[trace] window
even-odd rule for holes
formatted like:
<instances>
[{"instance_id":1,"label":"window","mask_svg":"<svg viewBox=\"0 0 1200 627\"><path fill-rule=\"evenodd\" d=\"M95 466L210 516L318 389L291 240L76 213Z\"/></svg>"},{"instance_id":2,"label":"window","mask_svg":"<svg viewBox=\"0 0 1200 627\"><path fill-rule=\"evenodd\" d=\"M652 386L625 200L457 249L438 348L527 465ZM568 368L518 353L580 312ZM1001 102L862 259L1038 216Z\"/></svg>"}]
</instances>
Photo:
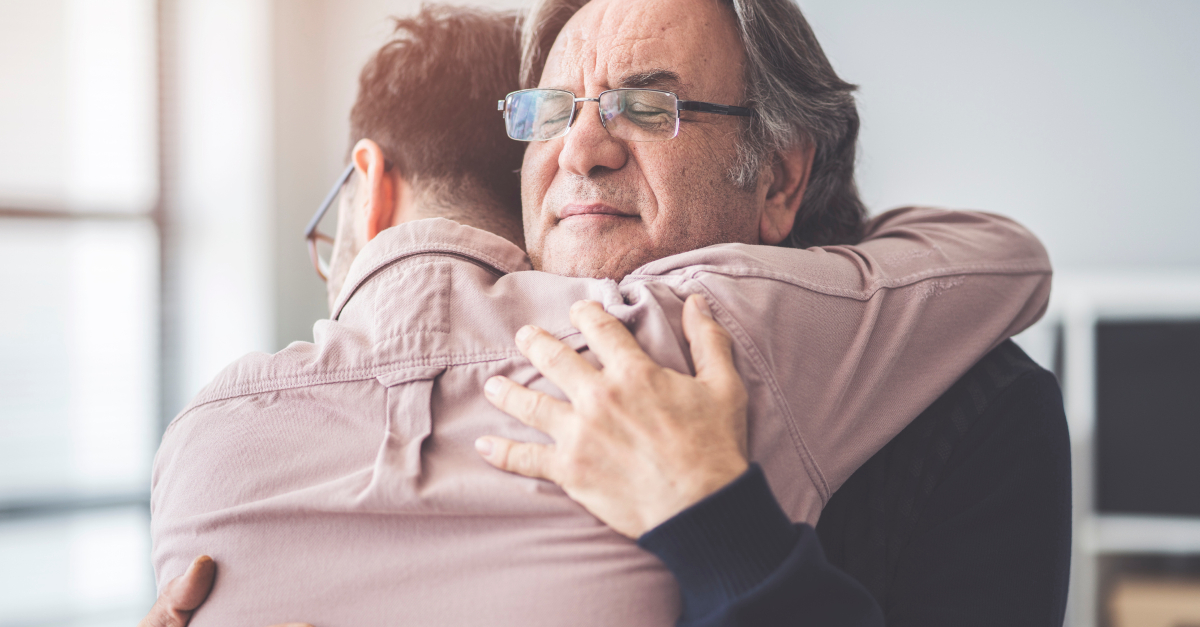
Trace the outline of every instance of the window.
<instances>
[{"instance_id":1,"label":"window","mask_svg":"<svg viewBox=\"0 0 1200 627\"><path fill-rule=\"evenodd\" d=\"M0 178L0 444L0 625L133 625L143 615L155 596L149 557L148 476L159 433L159 328L160 222L158 218L157 8L154 0L49 0L0 3Z\"/></svg>"}]
</instances>

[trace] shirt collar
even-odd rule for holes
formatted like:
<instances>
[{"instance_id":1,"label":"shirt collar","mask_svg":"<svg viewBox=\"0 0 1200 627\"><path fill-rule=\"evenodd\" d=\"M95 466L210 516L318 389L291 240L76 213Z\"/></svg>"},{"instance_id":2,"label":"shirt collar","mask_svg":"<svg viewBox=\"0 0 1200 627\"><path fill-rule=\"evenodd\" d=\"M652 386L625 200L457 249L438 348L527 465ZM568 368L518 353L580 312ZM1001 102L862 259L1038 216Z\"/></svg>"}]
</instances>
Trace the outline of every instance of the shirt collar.
<instances>
[{"instance_id":1,"label":"shirt collar","mask_svg":"<svg viewBox=\"0 0 1200 627\"><path fill-rule=\"evenodd\" d=\"M403 223L381 231L359 253L352 264L332 312L331 319L337 319L345 305L361 287L383 268L404 258L426 254L449 254L467 258L490 267L504 274L533 269L524 251L506 239L491 233L442 218L432 218Z\"/></svg>"}]
</instances>

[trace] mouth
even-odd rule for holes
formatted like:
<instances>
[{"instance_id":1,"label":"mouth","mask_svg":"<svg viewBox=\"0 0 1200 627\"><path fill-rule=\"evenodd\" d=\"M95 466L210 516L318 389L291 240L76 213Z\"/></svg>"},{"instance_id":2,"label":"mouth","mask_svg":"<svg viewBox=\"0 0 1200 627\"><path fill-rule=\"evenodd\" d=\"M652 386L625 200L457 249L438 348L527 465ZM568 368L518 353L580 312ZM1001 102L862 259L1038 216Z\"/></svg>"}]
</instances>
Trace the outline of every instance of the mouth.
<instances>
[{"instance_id":1,"label":"mouth","mask_svg":"<svg viewBox=\"0 0 1200 627\"><path fill-rule=\"evenodd\" d=\"M613 207L603 204L595 203L593 204L569 204L560 209L557 216L560 221L574 217L617 217L630 218L637 217L637 214L623 212Z\"/></svg>"}]
</instances>

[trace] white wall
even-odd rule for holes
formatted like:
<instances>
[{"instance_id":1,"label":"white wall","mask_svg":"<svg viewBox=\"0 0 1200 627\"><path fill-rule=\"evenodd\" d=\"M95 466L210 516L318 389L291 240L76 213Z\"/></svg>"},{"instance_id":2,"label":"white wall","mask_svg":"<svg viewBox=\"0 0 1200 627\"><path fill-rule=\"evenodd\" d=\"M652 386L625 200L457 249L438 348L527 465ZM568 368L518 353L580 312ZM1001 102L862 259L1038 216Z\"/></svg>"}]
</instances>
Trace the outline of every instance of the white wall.
<instances>
[{"instance_id":1,"label":"white wall","mask_svg":"<svg viewBox=\"0 0 1200 627\"><path fill-rule=\"evenodd\" d=\"M1064 0L991 3L954 0L800 0L834 66L845 79L859 84L863 124L859 178L864 196L874 212L904 204L921 203L996 211L1016 218L1042 237L1060 271L1200 266L1200 175L1200 45L1195 35L1200 25L1200 2L1177 0L1136 2Z\"/></svg>"}]
</instances>

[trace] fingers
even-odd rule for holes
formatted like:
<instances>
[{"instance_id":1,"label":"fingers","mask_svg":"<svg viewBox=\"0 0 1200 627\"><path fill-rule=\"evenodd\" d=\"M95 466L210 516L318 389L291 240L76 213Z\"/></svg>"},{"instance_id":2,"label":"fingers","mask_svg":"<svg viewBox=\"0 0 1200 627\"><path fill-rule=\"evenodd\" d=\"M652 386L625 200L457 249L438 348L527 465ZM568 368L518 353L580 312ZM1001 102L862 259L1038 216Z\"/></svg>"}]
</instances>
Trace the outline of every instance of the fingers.
<instances>
[{"instance_id":1,"label":"fingers","mask_svg":"<svg viewBox=\"0 0 1200 627\"><path fill-rule=\"evenodd\" d=\"M548 434L553 438L559 431L564 419L570 411L571 405L540 392L533 391L502 376L496 376L487 380L484 387L485 397L498 408L524 423Z\"/></svg>"},{"instance_id":2,"label":"fingers","mask_svg":"<svg viewBox=\"0 0 1200 627\"><path fill-rule=\"evenodd\" d=\"M530 443L519 443L508 439L491 436L486 436L475 440L476 451L487 461L499 469L529 477L554 481L551 462L553 448L547 445Z\"/></svg>"},{"instance_id":3,"label":"fingers","mask_svg":"<svg viewBox=\"0 0 1200 627\"><path fill-rule=\"evenodd\" d=\"M193 561L184 575L172 582L173 588L170 592L173 606L176 610L191 611L199 607L207 597L212 587L216 571L216 564L211 557L205 555L197 558Z\"/></svg>"},{"instance_id":4,"label":"fingers","mask_svg":"<svg viewBox=\"0 0 1200 627\"><path fill-rule=\"evenodd\" d=\"M542 329L534 326L524 326L516 334L516 343L518 348L545 377L557 385L571 399L580 386L599 376L599 372L574 350Z\"/></svg>"},{"instance_id":5,"label":"fingers","mask_svg":"<svg viewBox=\"0 0 1200 627\"><path fill-rule=\"evenodd\" d=\"M573 325L582 332L588 342L589 347L606 367L625 361L637 359L647 359L646 353L626 327L616 318L606 312L600 303L593 301L578 301L571 306L570 315Z\"/></svg>"},{"instance_id":6,"label":"fingers","mask_svg":"<svg viewBox=\"0 0 1200 627\"><path fill-rule=\"evenodd\" d=\"M698 294L692 294L685 303L683 315L683 329L690 346L692 357L696 370L696 379L720 390L729 390L733 387L742 387L741 379L733 363L731 335L719 324L715 321L704 297Z\"/></svg>"},{"instance_id":7,"label":"fingers","mask_svg":"<svg viewBox=\"0 0 1200 627\"><path fill-rule=\"evenodd\" d=\"M139 627L184 627L191 617L191 613L203 603L211 590L217 566L210 556L200 556L193 561L186 572L168 583L147 616L139 623Z\"/></svg>"}]
</instances>

